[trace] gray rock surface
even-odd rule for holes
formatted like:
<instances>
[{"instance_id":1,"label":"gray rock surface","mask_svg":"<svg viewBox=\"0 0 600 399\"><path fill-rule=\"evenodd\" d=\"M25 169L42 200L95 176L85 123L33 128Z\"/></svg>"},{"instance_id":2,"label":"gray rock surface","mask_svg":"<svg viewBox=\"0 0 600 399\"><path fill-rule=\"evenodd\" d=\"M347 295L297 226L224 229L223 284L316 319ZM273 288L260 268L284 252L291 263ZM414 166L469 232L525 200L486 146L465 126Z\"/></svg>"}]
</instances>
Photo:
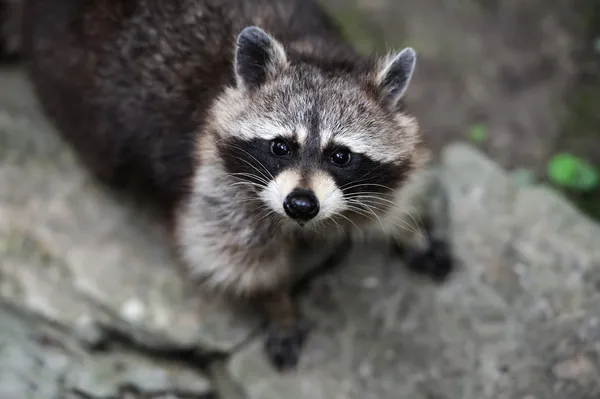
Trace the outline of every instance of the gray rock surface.
<instances>
[{"instance_id":1,"label":"gray rock surface","mask_svg":"<svg viewBox=\"0 0 600 399\"><path fill-rule=\"evenodd\" d=\"M173 398L183 397L208 398L211 391L210 382L200 373L178 366L176 362L169 363L124 350L107 351L101 354L95 354L86 349L80 342L59 329L50 326L31 315L20 312L5 303L0 303L0 386L0 399L15 399L38 398L43 399L92 398L117 398L129 391L130 398L139 397L136 393L142 393L150 397L165 397L171 391Z\"/></svg>"},{"instance_id":2,"label":"gray rock surface","mask_svg":"<svg viewBox=\"0 0 600 399\"><path fill-rule=\"evenodd\" d=\"M199 398L214 391L223 399L389 399L600 399L600 227L586 219L561 197L543 186L520 186L508 174L471 147L456 144L445 149L432 192L437 194L436 220L441 234L449 238L459 267L450 281L440 286L412 275L384 247L355 248L342 266L314 280L301 300L304 313L316 323L298 372L277 375L263 358L260 340L252 336L258 320L240 315L195 295L184 284L156 226L119 199L95 185L56 136L36 107L29 86L18 69L0 70L0 346L0 399L41 398ZM217 361L207 354L215 351L229 354ZM124 391L134 386L146 396Z\"/></svg>"},{"instance_id":3,"label":"gray rock surface","mask_svg":"<svg viewBox=\"0 0 600 399\"><path fill-rule=\"evenodd\" d=\"M228 351L246 340L258 322L222 310L222 304L202 300L185 285L178 274L159 230L152 223L93 183L54 133L37 108L28 83L19 69L8 69L0 72L0 208L0 299L13 306L43 317L73 333L80 341L93 346L102 345L116 335L126 337L131 343L150 350L197 351ZM131 363L141 379L167 390L167 380L156 371L135 359L96 359L96 363L87 364L78 378L90 391L83 392L104 397L115 388L116 380L105 378L93 382L89 374L101 373L107 362ZM197 371L181 370L181 379L190 379L188 374L198 375ZM0 396L1 399L19 399L23 396Z\"/></svg>"}]
</instances>

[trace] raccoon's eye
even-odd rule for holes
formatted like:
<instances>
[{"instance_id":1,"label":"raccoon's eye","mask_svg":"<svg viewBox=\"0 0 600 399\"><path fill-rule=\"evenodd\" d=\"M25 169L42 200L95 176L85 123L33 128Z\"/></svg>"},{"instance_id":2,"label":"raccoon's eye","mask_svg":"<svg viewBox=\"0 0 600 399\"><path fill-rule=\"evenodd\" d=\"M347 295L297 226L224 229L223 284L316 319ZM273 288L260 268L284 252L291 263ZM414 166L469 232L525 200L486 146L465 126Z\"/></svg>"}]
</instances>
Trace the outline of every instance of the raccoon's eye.
<instances>
[{"instance_id":1,"label":"raccoon's eye","mask_svg":"<svg viewBox=\"0 0 600 399\"><path fill-rule=\"evenodd\" d=\"M340 149L333 151L330 156L330 161L339 166L343 166L348 165L352 158L351 153L349 150L345 149Z\"/></svg>"},{"instance_id":2,"label":"raccoon's eye","mask_svg":"<svg viewBox=\"0 0 600 399\"><path fill-rule=\"evenodd\" d=\"M290 147L284 140L278 139L276 139L271 142L271 151L275 156L282 157L287 156L291 151Z\"/></svg>"}]
</instances>

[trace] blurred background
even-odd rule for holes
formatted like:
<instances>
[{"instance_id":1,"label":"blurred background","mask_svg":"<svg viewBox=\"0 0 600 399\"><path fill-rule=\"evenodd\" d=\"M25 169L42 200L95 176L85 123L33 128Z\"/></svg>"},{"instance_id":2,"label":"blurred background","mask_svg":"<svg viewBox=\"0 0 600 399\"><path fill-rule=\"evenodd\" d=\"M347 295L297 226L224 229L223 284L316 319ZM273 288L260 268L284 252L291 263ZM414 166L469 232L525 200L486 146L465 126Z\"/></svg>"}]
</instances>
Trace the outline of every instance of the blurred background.
<instances>
[{"instance_id":1,"label":"blurred background","mask_svg":"<svg viewBox=\"0 0 600 399\"><path fill-rule=\"evenodd\" d=\"M600 219L600 181L597 176L600 165L600 0L321 0L343 26L348 35L365 51L384 51L392 47L413 46L419 51L418 66L407 101L421 121L429 144L437 150L452 140L464 140L476 145L510 171L520 182L544 181L561 190L582 209L596 219Z\"/></svg>"},{"instance_id":2,"label":"blurred background","mask_svg":"<svg viewBox=\"0 0 600 399\"><path fill-rule=\"evenodd\" d=\"M316 324L298 373L286 379L266 366L254 319L247 322L190 292L176 271L161 232L119 197L105 192L80 167L37 108L28 82L18 64L0 66L0 399L42 398L197 399L406 399L600 399L600 225L572 209L559 194L541 187L514 187L543 181L561 192L591 219L600 220L600 0L319 0L339 22L350 39L364 52L412 46L418 51L418 64L407 102L420 121L428 143L438 156L451 142L462 141L471 145L444 153L439 191L450 199L449 215L437 215L455 251L459 272L443 287L413 278L380 247L352 255L344 267L315 279L298 301L303 312ZM509 171L509 177L473 149L473 145ZM21 0L0 0L0 24L5 16L3 6Z\"/></svg>"}]
</instances>

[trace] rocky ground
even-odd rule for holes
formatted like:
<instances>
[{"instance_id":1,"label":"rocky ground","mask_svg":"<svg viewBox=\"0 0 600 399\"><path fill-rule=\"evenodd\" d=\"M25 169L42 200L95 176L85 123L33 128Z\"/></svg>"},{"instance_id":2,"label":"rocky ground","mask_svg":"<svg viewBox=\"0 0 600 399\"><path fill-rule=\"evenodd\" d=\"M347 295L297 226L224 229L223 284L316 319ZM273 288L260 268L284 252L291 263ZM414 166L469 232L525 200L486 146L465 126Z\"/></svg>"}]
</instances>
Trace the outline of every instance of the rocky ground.
<instances>
[{"instance_id":1,"label":"rocky ground","mask_svg":"<svg viewBox=\"0 0 600 399\"><path fill-rule=\"evenodd\" d=\"M301 299L303 310L317 324L297 373L278 376L263 359L257 334L257 321L252 314L236 315L193 294L178 276L158 230L129 207L94 184L78 166L35 107L30 88L17 67L0 70L0 354L0 398L103 399L164 398L285 399L600 399L600 226L584 216L560 195L544 186L521 186L501 166L472 147L458 143L442 148L433 186L448 211L435 213L437 223L449 239L459 267L450 281L440 287L410 274L381 247L357 248L339 268L314 280Z\"/></svg>"}]
</instances>

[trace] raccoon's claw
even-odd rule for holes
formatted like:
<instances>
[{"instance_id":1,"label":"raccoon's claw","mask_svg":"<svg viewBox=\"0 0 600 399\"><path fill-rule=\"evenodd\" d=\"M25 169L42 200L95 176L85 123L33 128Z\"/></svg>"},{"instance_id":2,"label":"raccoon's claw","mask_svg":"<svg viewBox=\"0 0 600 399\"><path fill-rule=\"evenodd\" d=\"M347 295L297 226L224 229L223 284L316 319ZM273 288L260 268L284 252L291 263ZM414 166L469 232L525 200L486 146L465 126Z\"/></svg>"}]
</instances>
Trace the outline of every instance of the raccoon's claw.
<instances>
[{"instance_id":1,"label":"raccoon's claw","mask_svg":"<svg viewBox=\"0 0 600 399\"><path fill-rule=\"evenodd\" d=\"M427 276L436 282L441 283L447 279L453 269L453 264L449 248L446 242L431 237L426 247L422 248L410 248L405 251L404 257L407 265L411 271Z\"/></svg>"},{"instance_id":2,"label":"raccoon's claw","mask_svg":"<svg viewBox=\"0 0 600 399\"><path fill-rule=\"evenodd\" d=\"M279 372L289 371L296 368L304 347L305 342L308 336L309 328L307 324L302 322L298 322L292 327L284 327L272 325L268 327L264 344L265 352L271 363Z\"/></svg>"}]
</instances>

